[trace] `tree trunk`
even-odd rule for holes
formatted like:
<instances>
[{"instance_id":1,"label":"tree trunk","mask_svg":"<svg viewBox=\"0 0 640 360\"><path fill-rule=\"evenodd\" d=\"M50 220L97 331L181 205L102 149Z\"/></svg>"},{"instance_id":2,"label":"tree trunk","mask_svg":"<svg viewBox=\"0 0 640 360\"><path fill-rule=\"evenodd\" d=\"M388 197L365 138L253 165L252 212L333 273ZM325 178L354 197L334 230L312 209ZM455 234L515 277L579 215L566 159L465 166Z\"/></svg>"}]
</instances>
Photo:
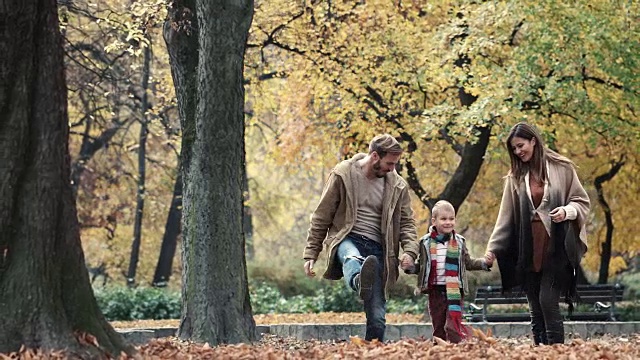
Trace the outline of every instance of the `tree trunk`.
<instances>
[{"instance_id":1,"label":"tree trunk","mask_svg":"<svg viewBox=\"0 0 640 360\"><path fill-rule=\"evenodd\" d=\"M183 273L182 290L183 308L178 335L184 339L207 342L211 345L254 341L256 337L255 324L250 306L242 225L243 211L244 133L243 109L244 105L244 90L242 85L244 50L253 13L253 2L249 0L223 1L179 0L173 2L164 34L169 51L183 133L181 168L183 179L183 230L182 253Z\"/></svg>"},{"instance_id":2,"label":"tree trunk","mask_svg":"<svg viewBox=\"0 0 640 360\"><path fill-rule=\"evenodd\" d=\"M598 284L606 284L609 276L609 268L612 252L612 244L614 227L611 209L604 196L603 183L612 179L618 172L625 163L622 159L614 164L609 171L596 177L594 181L594 185L597 191L597 195L598 201L602 207L604 212L606 224L606 236L604 241L601 246L601 262L599 271Z\"/></svg>"},{"instance_id":3,"label":"tree trunk","mask_svg":"<svg viewBox=\"0 0 640 360\"><path fill-rule=\"evenodd\" d=\"M578 266L576 270L576 278L577 276L576 283L579 285L590 285L590 283L585 274L582 266Z\"/></svg>"},{"instance_id":4,"label":"tree trunk","mask_svg":"<svg viewBox=\"0 0 640 360\"><path fill-rule=\"evenodd\" d=\"M153 279L152 286L157 287L166 287L170 278L172 271L172 265L177 244L177 240L181 230L180 224L182 213L182 181L181 172L179 171L175 182L171 206L169 212L166 224L159 257Z\"/></svg>"},{"instance_id":5,"label":"tree trunk","mask_svg":"<svg viewBox=\"0 0 640 360\"><path fill-rule=\"evenodd\" d=\"M0 150L0 283L0 353L19 351L21 346L45 349L64 349L81 357L94 358L109 352L117 355L122 350L133 351L113 329L100 313L90 285L80 241L76 209L70 182L70 165L68 143L67 91L64 74L62 44L55 1L0 0L0 53ZM78 341L76 333L89 333L96 337L100 348Z\"/></svg>"},{"instance_id":6,"label":"tree trunk","mask_svg":"<svg viewBox=\"0 0 640 360\"><path fill-rule=\"evenodd\" d=\"M144 61L142 83L143 96L141 104L139 141L138 156L138 183L136 189L137 198L134 225L134 230L129 265L126 280L129 287L135 286L135 281L141 241L142 223L144 211L146 183L146 147L148 131L148 123L146 114L148 109L148 88L150 73L150 68L151 52L148 46L144 50Z\"/></svg>"},{"instance_id":7,"label":"tree trunk","mask_svg":"<svg viewBox=\"0 0 640 360\"><path fill-rule=\"evenodd\" d=\"M491 124L484 127L473 127L478 133L478 140L474 143L466 142L462 150L460 156L460 162L454 173L446 184L445 188L439 196L439 199L434 199L433 204L440 199L445 199L449 200L457 211L464 201L470 192L477 178L484 160L484 156L488 147L491 135Z\"/></svg>"},{"instance_id":8,"label":"tree trunk","mask_svg":"<svg viewBox=\"0 0 640 360\"><path fill-rule=\"evenodd\" d=\"M93 121L90 119L86 119L85 130L83 133L81 147L77 159L71 166L71 181L74 198L77 198L77 195L82 175L86 168L85 165L95 154L99 150L106 146L121 127L120 125L113 126L105 130L96 138L91 137L90 133L92 129Z\"/></svg>"},{"instance_id":9,"label":"tree trunk","mask_svg":"<svg viewBox=\"0 0 640 360\"><path fill-rule=\"evenodd\" d=\"M477 135L476 142L466 141L463 146L453 140L446 127L440 130L441 137L450 144L452 148L460 157L460 161L455 171L440 194L435 196L426 193L417 175L417 170L411 161L405 161L407 168L407 180L408 184L424 205L431 209L436 202L442 199L449 200L456 210L461 206L470 192L481 169L490 140L493 121L489 121L483 126L474 126L473 130ZM463 85L458 85L458 97L461 106L468 107L477 101L478 97L474 96L466 91ZM417 145L411 136L403 132L401 138L409 143L408 149L410 153L417 149ZM471 60L465 55L460 55L454 64L459 67L470 64Z\"/></svg>"}]
</instances>

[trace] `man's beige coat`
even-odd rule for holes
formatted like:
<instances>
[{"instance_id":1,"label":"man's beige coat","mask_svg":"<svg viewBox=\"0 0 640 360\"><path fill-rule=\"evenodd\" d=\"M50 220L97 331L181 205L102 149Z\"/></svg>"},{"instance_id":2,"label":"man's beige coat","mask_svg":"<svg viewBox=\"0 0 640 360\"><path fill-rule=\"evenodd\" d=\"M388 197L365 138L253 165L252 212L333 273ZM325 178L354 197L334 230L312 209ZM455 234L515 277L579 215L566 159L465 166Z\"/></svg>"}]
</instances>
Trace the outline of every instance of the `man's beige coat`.
<instances>
[{"instance_id":1,"label":"man's beige coat","mask_svg":"<svg viewBox=\"0 0 640 360\"><path fill-rule=\"evenodd\" d=\"M316 260L323 249L328 252L326 272L322 276L327 279L336 280L343 277L341 264L335 257L337 246L350 232L356 220L357 192L354 187L357 187L355 162L365 157L367 154L357 154L353 158L341 162L332 171L325 185L319 204L311 216L310 226L303 256L305 260ZM385 175L385 186L383 196L383 212L381 222L381 235L384 257L384 270L383 279L385 286L385 295L390 286L394 284L399 274L399 251L400 247L415 260L418 254L417 232L409 193L409 187L405 180L394 171Z\"/></svg>"}]
</instances>

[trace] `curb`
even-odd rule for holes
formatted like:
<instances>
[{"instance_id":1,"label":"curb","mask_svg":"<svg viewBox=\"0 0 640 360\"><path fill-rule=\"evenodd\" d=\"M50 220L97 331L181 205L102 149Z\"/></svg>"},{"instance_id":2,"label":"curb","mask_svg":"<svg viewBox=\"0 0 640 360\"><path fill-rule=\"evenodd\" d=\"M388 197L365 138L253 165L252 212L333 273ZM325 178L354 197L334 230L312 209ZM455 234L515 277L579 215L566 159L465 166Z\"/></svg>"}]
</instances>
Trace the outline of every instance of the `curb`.
<instances>
[{"instance_id":1,"label":"curb","mask_svg":"<svg viewBox=\"0 0 640 360\"><path fill-rule=\"evenodd\" d=\"M316 339L321 340L347 340L352 336L364 337L365 329L365 324L360 323L356 324L287 324L259 325L255 327L259 339L264 334L270 334L282 337L291 337L300 340ZM574 322L564 321L564 328L568 338L572 337L578 337L586 339L608 335L616 336L640 333L640 321L636 322ZM385 340L396 341L405 338L420 338L427 339L431 338L432 328L431 323L404 323L402 324L387 324L385 334ZM530 332L530 322L505 322L497 323L479 322L466 324L486 332L490 329L494 337L505 338L528 336ZM175 336L178 328L147 328L143 329L115 329L128 341L136 345L147 343L152 339Z\"/></svg>"}]
</instances>

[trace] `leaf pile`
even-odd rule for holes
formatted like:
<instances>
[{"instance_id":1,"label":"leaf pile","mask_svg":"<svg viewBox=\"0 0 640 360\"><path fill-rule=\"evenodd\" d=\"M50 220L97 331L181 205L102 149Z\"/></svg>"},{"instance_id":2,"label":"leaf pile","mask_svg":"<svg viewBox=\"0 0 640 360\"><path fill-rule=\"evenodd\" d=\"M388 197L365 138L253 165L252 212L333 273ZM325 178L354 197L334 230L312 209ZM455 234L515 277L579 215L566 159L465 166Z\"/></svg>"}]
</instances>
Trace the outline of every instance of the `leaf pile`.
<instances>
[{"instance_id":1,"label":"leaf pile","mask_svg":"<svg viewBox=\"0 0 640 360\"><path fill-rule=\"evenodd\" d=\"M565 345L543 346L533 347L528 339L496 339L484 334L466 342L456 345L447 343L439 339L435 342L428 340L406 339L391 343L369 342L353 336L348 342L336 342L304 341L268 336L256 345L231 345L212 347L206 345L184 342L169 338L155 340L139 348L140 354L143 359L274 359L438 359L558 359L570 360L593 359L640 359L640 336L612 338L604 338L587 341L580 339L573 339Z\"/></svg>"},{"instance_id":2,"label":"leaf pile","mask_svg":"<svg viewBox=\"0 0 640 360\"><path fill-rule=\"evenodd\" d=\"M542 359L579 360L587 359L628 360L640 358L640 334L618 337L603 337L587 341L579 338L570 340L564 345L542 346L534 347L528 338L504 339L497 339L476 329L474 333L475 337L463 343L455 345L440 340L406 339L390 343L370 342L353 336L349 341L330 341L300 340L267 335L259 342L252 344L227 345L212 347L207 344L200 344L172 338L157 339L137 348L138 352L134 359L158 360L163 359L264 359L268 360L283 359L407 359L449 359L453 360L470 359ZM49 359L54 360L67 358L60 352L44 354L41 352L22 348L20 352L8 355L0 355L0 359ZM118 360L127 360L133 358L122 355Z\"/></svg>"}]
</instances>

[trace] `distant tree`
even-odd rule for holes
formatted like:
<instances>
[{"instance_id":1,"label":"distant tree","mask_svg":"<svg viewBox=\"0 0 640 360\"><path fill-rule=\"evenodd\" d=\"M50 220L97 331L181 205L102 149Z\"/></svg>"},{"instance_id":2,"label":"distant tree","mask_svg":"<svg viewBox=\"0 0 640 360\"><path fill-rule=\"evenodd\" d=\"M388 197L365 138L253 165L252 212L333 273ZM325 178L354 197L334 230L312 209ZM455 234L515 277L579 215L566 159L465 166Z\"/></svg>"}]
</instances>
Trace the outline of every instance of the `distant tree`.
<instances>
[{"instance_id":1,"label":"distant tree","mask_svg":"<svg viewBox=\"0 0 640 360\"><path fill-rule=\"evenodd\" d=\"M87 0L61 1L59 11L65 46L65 63L69 92L70 150L72 161L72 183L77 196L78 214L87 261L95 267L103 262L113 281L120 282L129 279L131 284L151 280L162 233L162 221L169 209L168 194L175 179L179 141L179 125L171 75L161 31L166 14L165 2L149 1L104 1L97 3Z\"/></svg>"},{"instance_id":2,"label":"distant tree","mask_svg":"<svg viewBox=\"0 0 640 360\"><path fill-rule=\"evenodd\" d=\"M176 0L171 3L164 33L169 53L182 127L181 171L183 182L183 227L182 253L183 273L182 290L183 308L178 336L182 337L211 344L249 342L256 338L254 321L250 305L243 234L243 174L245 170L243 61L247 37L253 14L253 0L232 1Z\"/></svg>"},{"instance_id":3,"label":"distant tree","mask_svg":"<svg viewBox=\"0 0 640 360\"><path fill-rule=\"evenodd\" d=\"M80 241L76 209L70 181L69 130L67 107L67 93L63 62L63 49L55 0L42 1L0 0L0 52L0 107L2 111L0 128L0 269L0 353L18 351L21 347L49 349L65 349L80 357L95 358L109 354L118 355L123 350L133 353L133 348L126 344L101 314L91 288Z\"/></svg>"},{"instance_id":4,"label":"distant tree","mask_svg":"<svg viewBox=\"0 0 640 360\"><path fill-rule=\"evenodd\" d=\"M181 231L182 203L182 178L179 170L175 181L171 204L165 225L165 229L161 245L160 253L158 259L152 282L152 286L157 287L166 287L170 279L172 273L173 261L177 245L177 241Z\"/></svg>"},{"instance_id":5,"label":"distant tree","mask_svg":"<svg viewBox=\"0 0 640 360\"><path fill-rule=\"evenodd\" d=\"M601 258L598 279L598 284L606 284L609 276L609 270L612 254L612 248L614 227L611 209L606 199L603 187L604 183L611 180L620 170L624 166L625 162L622 158L621 160L612 162L611 168L606 173L598 175L595 179L594 183L597 193L597 200L601 207L604 213L606 230L605 240L601 243Z\"/></svg>"},{"instance_id":6,"label":"distant tree","mask_svg":"<svg viewBox=\"0 0 640 360\"><path fill-rule=\"evenodd\" d=\"M133 236L128 270L126 276L127 285L133 288L136 284L136 276L142 238L142 222L144 213L146 181L146 171L147 143L149 131L149 121L147 113L149 98L148 90L149 90L150 67L152 53L148 44L143 51L144 55L142 85L142 101L141 112L139 115L140 128L138 142L138 171L136 191L136 206Z\"/></svg>"}]
</instances>

